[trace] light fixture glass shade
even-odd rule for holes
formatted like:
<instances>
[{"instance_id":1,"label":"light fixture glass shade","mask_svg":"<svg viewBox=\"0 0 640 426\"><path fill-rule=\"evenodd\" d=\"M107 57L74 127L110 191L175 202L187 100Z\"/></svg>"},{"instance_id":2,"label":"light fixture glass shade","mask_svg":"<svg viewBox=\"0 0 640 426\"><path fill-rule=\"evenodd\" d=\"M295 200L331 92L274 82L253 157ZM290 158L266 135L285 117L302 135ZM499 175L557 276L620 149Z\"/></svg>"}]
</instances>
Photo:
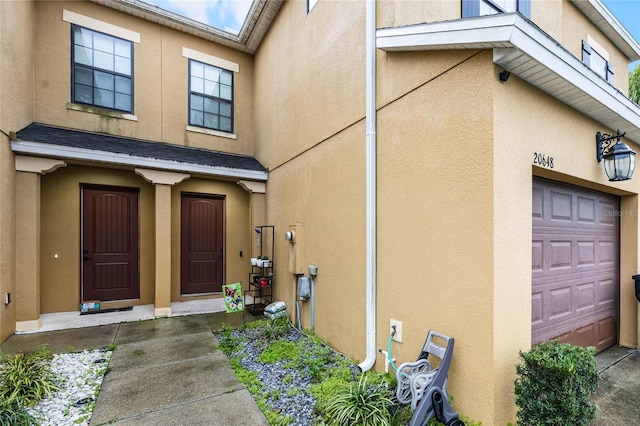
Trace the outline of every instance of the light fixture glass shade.
<instances>
[{"instance_id":1,"label":"light fixture glass shade","mask_svg":"<svg viewBox=\"0 0 640 426\"><path fill-rule=\"evenodd\" d=\"M635 157L636 153L630 149L627 145L621 142L615 144L603 158L605 171L610 181L621 181L631 179L635 169Z\"/></svg>"}]
</instances>

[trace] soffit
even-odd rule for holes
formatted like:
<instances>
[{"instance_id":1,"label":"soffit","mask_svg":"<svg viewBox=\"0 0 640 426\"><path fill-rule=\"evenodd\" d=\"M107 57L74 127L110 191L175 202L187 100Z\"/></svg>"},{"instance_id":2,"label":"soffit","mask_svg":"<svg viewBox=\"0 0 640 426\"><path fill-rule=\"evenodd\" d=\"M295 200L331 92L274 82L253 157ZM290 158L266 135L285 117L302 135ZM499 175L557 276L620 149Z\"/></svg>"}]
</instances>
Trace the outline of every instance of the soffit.
<instances>
[{"instance_id":1,"label":"soffit","mask_svg":"<svg viewBox=\"0 0 640 426\"><path fill-rule=\"evenodd\" d=\"M248 179L262 181L267 180L268 172L255 158L190 147L169 144L56 127L37 123L33 123L17 132L16 138L11 141L12 151L17 154L82 161L105 163L128 167L139 167L177 172L195 173L213 177Z\"/></svg>"},{"instance_id":2,"label":"soffit","mask_svg":"<svg viewBox=\"0 0 640 426\"><path fill-rule=\"evenodd\" d=\"M640 45L619 21L600 0L571 0L574 5L596 26L632 61L640 60Z\"/></svg>"},{"instance_id":3,"label":"soffit","mask_svg":"<svg viewBox=\"0 0 640 426\"><path fill-rule=\"evenodd\" d=\"M415 25L377 30L377 47L386 51L408 51L470 49L492 49L494 63L604 125L608 129L626 131L628 139L640 144L640 108L623 93L603 79L530 21L515 13L451 21Z\"/></svg>"},{"instance_id":4,"label":"soffit","mask_svg":"<svg viewBox=\"0 0 640 426\"><path fill-rule=\"evenodd\" d=\"M139 0L91 0L91 1L140 18L207 40L245 52L252 54L255 52L271 24L283 1L284 0L254 0L244 24L239 33L236 35L202 23L195 21Z\"/></svg>"}]
</instances>

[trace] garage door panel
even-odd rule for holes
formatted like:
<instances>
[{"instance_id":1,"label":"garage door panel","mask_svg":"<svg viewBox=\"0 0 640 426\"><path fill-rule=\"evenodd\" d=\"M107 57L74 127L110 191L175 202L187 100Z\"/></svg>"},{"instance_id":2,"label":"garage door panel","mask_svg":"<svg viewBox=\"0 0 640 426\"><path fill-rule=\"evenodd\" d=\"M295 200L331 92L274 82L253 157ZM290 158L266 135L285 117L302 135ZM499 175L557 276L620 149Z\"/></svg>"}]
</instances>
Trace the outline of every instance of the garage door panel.
<instances>
[{"instance_id":1,"label":"garage door panel","mask_svg":"<svg viewBox=\"0 0 640 426\"><path fill-rule=\"evenodd\" d=\"M550 206L551 208L550 221L555 223L562 222L573 222L573 202L572 195L564 192L557 192L552 190L550 193Z\"/></svg>"},{"instance_id":2,"label":"garage door panel","mask_svg":"<svg viewBox=\"0 0 640 426\"><path fill-rule=\"evenodd\" d=\"M596 200L592 198L586 198L582 196L577 196L578 210L578 216L577 221L582 224L595 225L597 221L597 207Z\"/></svg>"},{"instance_id":3,"label":"garage door panel","mask_svg":"<svg viewBox=\"0 0 640 426\"><path fill-rule=\"evenodd\" d=\"M533 188L532 235L532 344L556 338L585 346L592 345L604 350L606 342L617 342L618 280L618 218L612 212L616 212L620 201L617 197L550 181L535 179Z\"/></svg>"},{"instance_id":4,"label":"garage door panel","mask_svg":"<svg viewBox=\"0 0 640 426\"><path fill-rule=\"evenodd\" d=\"M589 310L593 310L596 304L595 283L591 282L586 282L588 283L583 283L576 286L576 297L577 301L576 306L576 313L582 313Z\"/></svg>"}]
</instances>

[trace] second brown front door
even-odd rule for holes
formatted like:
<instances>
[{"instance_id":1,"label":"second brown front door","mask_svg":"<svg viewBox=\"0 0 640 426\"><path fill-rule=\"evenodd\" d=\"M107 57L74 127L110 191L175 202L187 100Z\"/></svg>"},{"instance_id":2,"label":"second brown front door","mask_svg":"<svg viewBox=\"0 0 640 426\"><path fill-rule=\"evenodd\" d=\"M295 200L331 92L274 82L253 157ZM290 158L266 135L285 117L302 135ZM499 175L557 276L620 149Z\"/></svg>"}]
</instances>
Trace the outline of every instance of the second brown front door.
<instances>
[{"instance_id":1,"label":"second brown front door","mask_svg":"<svg viewBox=\"0 0 640 426\"><path fill-rule=\"evenodd\" d=\"M138 188L116 188L96 186L82 186L82 297L83 301L94 300L108 301L139 298L138 223Z\"/></svg>"},{"instance_id":2,"label":"second brown front door","mask_svg":"<svg viewBox=\"0 0 640 426\"><path fill-rule=\"evenodd\" d=\"M197 294L221 292L223 283L224 271L223 246L224 242L224 197L207 195L184 193L181 200L181 294Z\"/></svg>"}]
</instances>

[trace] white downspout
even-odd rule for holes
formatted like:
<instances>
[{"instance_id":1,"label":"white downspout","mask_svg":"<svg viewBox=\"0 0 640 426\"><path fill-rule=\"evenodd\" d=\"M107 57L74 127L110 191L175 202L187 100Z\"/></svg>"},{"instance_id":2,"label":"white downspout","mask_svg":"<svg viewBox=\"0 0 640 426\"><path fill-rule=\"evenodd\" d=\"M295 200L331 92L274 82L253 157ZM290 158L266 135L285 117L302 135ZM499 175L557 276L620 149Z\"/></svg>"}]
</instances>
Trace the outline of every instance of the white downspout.
<instances>
[{"instance_id":1,"label":"white downspout","mask_svg":"<svg viewBox=\"0 0 640 426\"><path fill-rule=\"evenodd\" d=\"M376 352L376 221L376 89L376 0L366 0L366 359L358 365L361 371L367 371L375 364Z\"/></svg>"}]
</instances>

